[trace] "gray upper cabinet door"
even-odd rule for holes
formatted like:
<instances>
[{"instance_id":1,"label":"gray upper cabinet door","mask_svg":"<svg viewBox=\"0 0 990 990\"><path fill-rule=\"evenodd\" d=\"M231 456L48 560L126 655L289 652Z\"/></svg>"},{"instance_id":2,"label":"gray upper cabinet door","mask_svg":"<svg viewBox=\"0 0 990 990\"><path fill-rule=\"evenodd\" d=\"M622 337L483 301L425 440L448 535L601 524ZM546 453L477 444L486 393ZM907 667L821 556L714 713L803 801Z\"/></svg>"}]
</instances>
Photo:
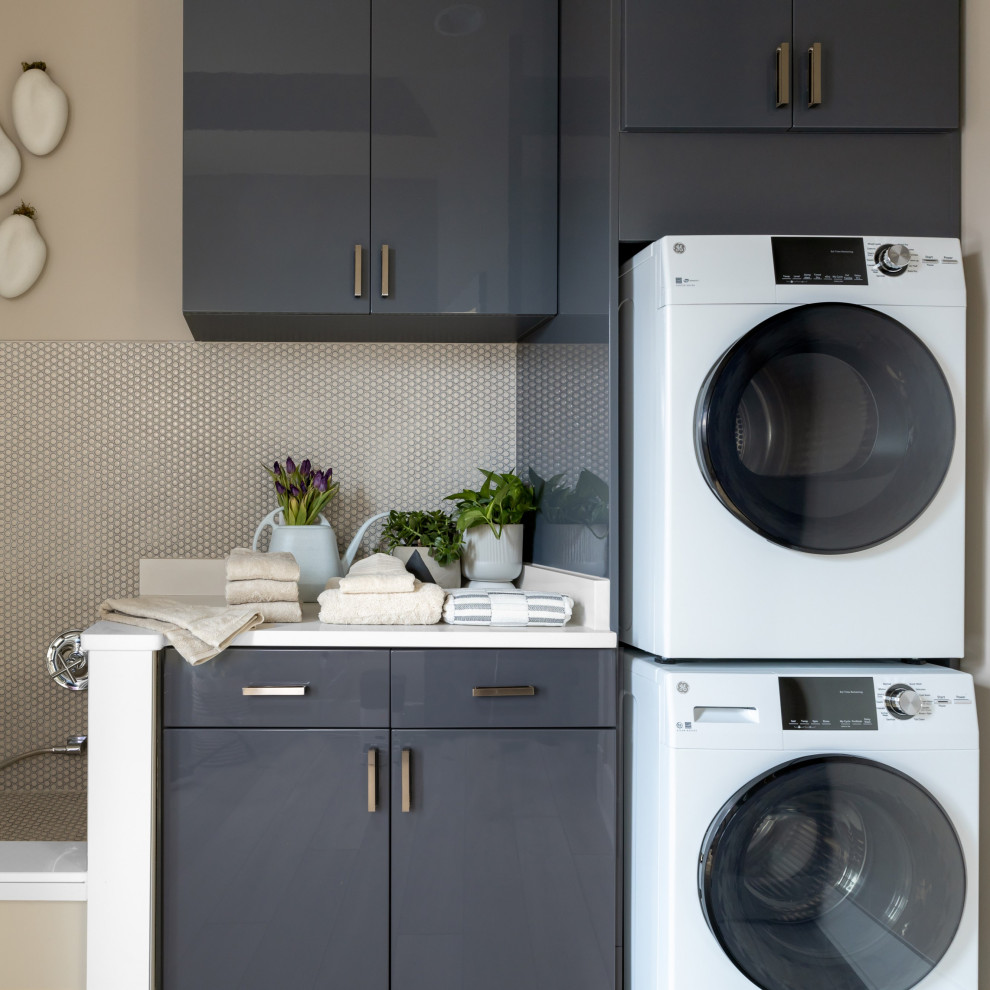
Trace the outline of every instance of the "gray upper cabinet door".
<instances>
[{"instance_id":1,"label":"gray upper cabinet door","mask_svg":"<svg viewBox=\"0 0 990 990\"><path fill-rule=\"evenodd\" d=\"M163 731L161 957L163 990L272 990L278 988L352 988L388 990L388 729L246 729L176 728Z\"/></svg>"},{"instance_id":2,"label":"gray upper cabinet door","mask_svg":"<svg viewBox=\"0 0 990 990\"><path fill-rule=\"evenodd\" d=\"M795 92L793 113L794 129L953 129L959 126L959 43L960 21L958 0L828 0L793 0ZM820 75L820 102L812 106L810 83L816 73ZM820 67L811 65L810 49L817 44Z\"/></svg>"},{"instance_id":3,"label":"gray upper cabinet door","mask_svg":"<svg viewBox=\"0 0 990 990\"><path fill-rule=\"evenodd\" d=\"M552 314L556 312L557 164L557 0L501 0L450 6L416 0L372 0L372 129L371 148L372 312L412 314Z\"/></svg>"},{"instance_id":4,"label":"gray upper cabinet door","mask_svg":"<svg viewBox=\"0 0 990 990\"><path fill-rule=\"evenodd\" d=\"M623 125L625 129L788 129L792 122L788 103L777 107L776 66L778 46L791 42L791 0L691 0L624 0L622 93Z\"/></svg>"},{"instance_id":5,"label":"gray upper cabinet door","mask_svg":"<svg viewBox=\"0 0 990 990\"><path fill-rule=\"evenodd\" d=\"M188 313L368 313L370 0L252 0L187 0L184 7L184 117L183 310ZM355 245L362 245L362 282L355 293Z\"/></svg>"},{"instance_id":6,"label":"gray upper cabinet door","mask_svg":"<svg viewBox=\"0 0 990 990\"><path fill-rule=\"evenodd\" d=\"M616 733L614 729L527 729L455 730L392 730L392 849L391 990L611 990L615 985L616 931Z\"/></svg>"}]
</instances>

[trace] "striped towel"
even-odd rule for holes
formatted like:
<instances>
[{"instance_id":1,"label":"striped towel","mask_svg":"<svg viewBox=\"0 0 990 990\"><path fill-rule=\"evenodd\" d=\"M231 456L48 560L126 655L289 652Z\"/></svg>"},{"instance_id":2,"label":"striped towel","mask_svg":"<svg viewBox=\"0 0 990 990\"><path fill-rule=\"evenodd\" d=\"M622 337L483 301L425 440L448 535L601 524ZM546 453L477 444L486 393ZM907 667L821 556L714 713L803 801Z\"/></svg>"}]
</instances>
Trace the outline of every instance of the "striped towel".
<instances>
[{"instance_id":1,"label":"striped towel","mask_svg":"<svg viewBox=\"0 0 990 990\"><path fill-rule=\"evenodd\" d=\"M443 621L452 624L494 625L511 625L516 626L539 625L562 626L571 619L574 601L569 597L562 594L519 590L491 591L462 589L447 594L443 610Z\"/></svg>"}]
</instances>

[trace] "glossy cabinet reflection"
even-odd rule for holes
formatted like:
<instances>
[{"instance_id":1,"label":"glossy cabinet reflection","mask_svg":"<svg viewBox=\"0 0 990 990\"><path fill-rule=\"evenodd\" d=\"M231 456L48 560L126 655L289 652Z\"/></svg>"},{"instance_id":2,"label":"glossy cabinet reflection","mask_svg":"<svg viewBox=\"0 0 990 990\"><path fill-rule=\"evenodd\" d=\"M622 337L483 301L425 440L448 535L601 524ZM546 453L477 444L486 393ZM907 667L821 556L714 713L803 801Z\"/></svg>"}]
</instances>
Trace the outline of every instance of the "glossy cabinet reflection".
<instances>
[{"instance_id":1,"label":"glossy cabinet reflection","mask_svg":"<svg viewBox=\"0 0 990 990\"><path fill-rule=\"evenodd\" d=\"M195 335L203 339L310 338L373 335L383 322L321 319L327 317L414 315L514 316L521 330L556 313L557 5L549 0L511 0L444 7L418 0L261 0L245 7L230 0L190 0L185 6L183 309Z\"/></svg>"}]
</instances>

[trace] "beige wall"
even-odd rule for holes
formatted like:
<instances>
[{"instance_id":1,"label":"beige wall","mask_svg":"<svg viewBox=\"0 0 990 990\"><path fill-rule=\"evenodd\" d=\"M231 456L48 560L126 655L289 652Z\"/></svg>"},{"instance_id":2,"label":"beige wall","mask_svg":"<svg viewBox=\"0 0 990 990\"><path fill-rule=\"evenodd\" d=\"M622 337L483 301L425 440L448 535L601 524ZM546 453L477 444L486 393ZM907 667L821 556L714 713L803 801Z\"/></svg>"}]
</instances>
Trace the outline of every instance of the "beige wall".
<instances>
[{"instance_id":1,"label":"beige wall","mask_svg":"<svg viewBox=\"0 0 990 990\"><path fill-rule=\"evenodd\" d=\"M66 92L70 102L70 121L63 143L49 156L38 159L22 149L23 168L16 187L0 199L0 217L8 215L24 199L38 210L38 226L49 247L48 263L38 283L18 300L0 300L0 339L111 339L190 340L181 312L181 48L182 0L7 0L0 32L0 125L15 142L9 96L23 61L46 60L52 77Z\"/></svg>"},{"instance_id":2,"label":"beige wall","mask_svg":"<svg viewBox=\"0 0 990 990\"><path fill-rule=\"evenodd\" d=\"M990 6L979 0L964 2L964 111L962 137L962 239L968 295L967 510L967 552L966 655L964 668L976 677L979 714L983 732L981 784L982 840L990 834L990 760L987 756L990 733L990 645L987 638L988 606L988 516L987 507L988 377L990 373L990 351L987 346L987 286L990 273L990 77L990 65L984 55L990 47ZM990 947L990 905L984 893L990 888L990 857L983 841L981 879L981 944L985 951ZM984 951L980 969L980 988L990 990L990 952Z\"/></svg>"}]
</instances>

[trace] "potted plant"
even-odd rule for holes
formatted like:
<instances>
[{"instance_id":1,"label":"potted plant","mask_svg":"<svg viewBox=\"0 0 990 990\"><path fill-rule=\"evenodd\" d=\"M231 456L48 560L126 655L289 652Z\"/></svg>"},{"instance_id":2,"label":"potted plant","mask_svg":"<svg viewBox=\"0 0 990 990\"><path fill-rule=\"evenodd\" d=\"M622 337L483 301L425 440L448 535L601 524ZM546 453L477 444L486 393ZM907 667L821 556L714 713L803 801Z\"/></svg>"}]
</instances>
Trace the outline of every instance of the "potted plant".
<instances>
[{"instance_id":1,"label":"potted plant","mask_svg":"<svg viewBox=\"0 0 990 990\"><path fill-rule=\"evenodd\" d=\"M462 569L465 576L474 582L510 583L522 572L523 518L537 508L537 499L532 485L528 485L512 472L500 473L479 468L486 479L480 490L465 489L445 497L457 504L457 528L464 534L465 548L462 560Z\"/></svg>"},{"instance_id":2,"label":"potted plant","mask_svg":"<svg viewBox=\"0 0 990 990\"><path fill-rule=\"evenodd\" d=\"M444 588L460 588L461 578L460 559L464 549L464 539L454 519L444 511L403 511L391 510L384 525L379 546L381 552L390 553L403 561L405 567L424 583L434 583Z\"/></svg>"},{"instance_id":3,"label":"potted plant","mask_svg":"<svg viewBox=\"0 0 990 990\"><path fill-rule=\"evenodd\" d=\"M576 485L570 486L565 483L563 473L544 481L530 468L529 477L539 500L539 514L534 533L534 560L553 566L598 576L606 576L608 561L608 486L600 477L585 469L581 470Z\"/></svg>"}]
</instances>

